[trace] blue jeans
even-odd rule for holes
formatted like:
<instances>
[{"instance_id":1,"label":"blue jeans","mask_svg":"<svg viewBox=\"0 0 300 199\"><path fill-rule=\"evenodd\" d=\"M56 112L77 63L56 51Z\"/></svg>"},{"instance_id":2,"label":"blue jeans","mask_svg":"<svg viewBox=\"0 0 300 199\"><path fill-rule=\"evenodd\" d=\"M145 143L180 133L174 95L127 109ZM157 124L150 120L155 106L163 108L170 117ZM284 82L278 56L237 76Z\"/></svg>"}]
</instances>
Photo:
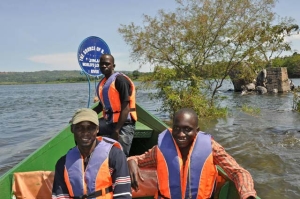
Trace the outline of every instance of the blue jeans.
<instances>
[{"instance_id":1,"label":"blue jeans","mask_svg":"<svg viewBox=\"0 0 300 199\"><path fill-rule=\"evenodd\" d=\"M125 123L120 130L119 136L119 140L118 141L121 145L123 149L123 151L128 158L129 154L129 153L134 135L135 127L135 123ZM96 134L99 136L107 137L111 138L111 134L115 128L116 124L117 123L106 123L106 122L104 118L100 118L99 121L99 132Z\"/></svg>"}]
</instances>

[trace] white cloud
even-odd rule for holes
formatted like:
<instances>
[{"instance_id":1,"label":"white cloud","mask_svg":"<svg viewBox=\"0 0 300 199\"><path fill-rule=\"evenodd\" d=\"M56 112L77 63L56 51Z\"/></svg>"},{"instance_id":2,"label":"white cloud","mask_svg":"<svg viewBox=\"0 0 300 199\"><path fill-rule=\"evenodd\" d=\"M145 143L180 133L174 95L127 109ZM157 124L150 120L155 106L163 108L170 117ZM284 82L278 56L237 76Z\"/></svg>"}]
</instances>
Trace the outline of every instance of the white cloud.
<instances>
[{"instance_id":1,"label":"white cloud","mask_svg":"<svg viewBox=\"0 0 300 199\"><path fill-rule=\"evenodd\" d=\"M284 41L291 42L300 40L300 34L295 34L297 35L293 35L283 38L286 40Z\"/></svg>"},{"instance_id":2,"label":"white cloud","mask_svg":"<svg viewBox=\"0 0 300 199\"><path fill-rule=\"evenodd\" d=\"M67 53L62 53L43 55L35 55L28 58L31 61L40 64L46 64L49 71L50 70L81 70L80 66L77 59L77 53L73 52L69 52ZM139 65L138 63L134 63L129 59L129 55L124 53L114 53L113 55L115 58L116 70L119 71L131 71L138 70L142 72L146 72L153 71L153 67L149 65L142 66L139 70Z\"/></svg>"},{"instance_id":3,"label":"white cloud","mask_svg":"<svg viewBox=\"0 0 300 199\"><path fill-rule=\"evenodd\" d=\"M120 60L118 61L115 56L115 62L116 66L115 70L118 71L130 71L139 70L141 72L148 72L153 71L153 68L155 68L149 65L150 64L144 65L140 67L139 63L132 62L132 61L128 59L122 60Z\"/></svg>"},{"instance_id":4,"label":"white cloud","mask_svg":"<svg viewBox=\"0 0 300 199\"><path fill-rule=\"evenodd\" d=\"M78 63L76 53L73 53L71 52L69 53L50 54L46 55L36 55L28 58L30 61L41 64L47 64L50 71L51 70L80 70L80 67Z\"/></svg>"},{"instance_id":5,"label":"white cloud","mask_svg":"<svg viewBox=\"0 0 300 199\"><path fill-rule=\"evenodd\" d=\"M139 63L135 62L133 62L130 58L130 57L129 53L115 52L117 53L113 53L114 59L115 57L116 70L125 71L131 71L138 70L141 72L148 72L153 71L153 69L154 67L149 64L144 65L140 67Z\"/></svg>"}]
</instances>

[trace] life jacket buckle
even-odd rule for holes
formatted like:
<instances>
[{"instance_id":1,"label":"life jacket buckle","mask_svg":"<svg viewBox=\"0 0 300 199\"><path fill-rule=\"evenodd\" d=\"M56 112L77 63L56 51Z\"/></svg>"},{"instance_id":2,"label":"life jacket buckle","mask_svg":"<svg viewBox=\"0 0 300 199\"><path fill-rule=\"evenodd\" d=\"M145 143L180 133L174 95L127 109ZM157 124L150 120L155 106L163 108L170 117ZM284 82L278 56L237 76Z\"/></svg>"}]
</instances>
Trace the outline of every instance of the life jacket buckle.
<instances>
[{"instance_id":1,"label":"life jacket buckle","mask_svg":"<svg viewBox=\"0 0 300 199\"><path fill-rule=\"evenodd\" d=\"M80 199L87 199L88 197L89 196L85 194L78 197Z\"/></svg>"}]
</instances>

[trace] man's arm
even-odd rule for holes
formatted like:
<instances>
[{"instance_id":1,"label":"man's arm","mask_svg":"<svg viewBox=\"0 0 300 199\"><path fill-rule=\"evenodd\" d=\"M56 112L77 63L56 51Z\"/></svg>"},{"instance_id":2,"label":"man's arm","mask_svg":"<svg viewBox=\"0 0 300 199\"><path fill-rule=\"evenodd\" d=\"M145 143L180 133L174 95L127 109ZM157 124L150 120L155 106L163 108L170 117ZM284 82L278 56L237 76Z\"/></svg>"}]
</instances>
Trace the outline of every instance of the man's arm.
<instances>
[{"instance_id":1,"label":"man's arm","mask_svg":"<svg viewBox=\"0 0 300 199\"><path fill-rule=\"evenodd\" d=\"M112 147L112 148L109 155L109 165L111 172L112 179L113 185L113 198L120 199L130 199L132 198L131 191L131 183L129 174L128 167L125 155L122 150L116 147Z\"/></svg>"},{"instance_id":2,"label":"man's arm","mask_svg":"<svg viewBox=\"0 0 300 199\"><path fill-rule=\"evenodd\" d=\"M154 146L143 154L141 155L127 157L127 161L132 160L134 160L138 165L138 167L149 168L157 169L157 145Z\"/></svg>"},{"instance_id":3,"label":"man's arm","mask_svg":"<svg viewBox=\"0 0 300 199\"><path fill-rule=\"evenodd\" d=\"M138 156L132 156L127 158L128 165L130 177L131 179L131 185L135 190L135 191L139 190L138 179L136 178L138 178L142 181L144 181L144 179L140 172L139 168L151 168L156 169L157 167L157 161L156 156L157 150L157 146L155 146L153 147L143 154Z\"/></svg>"},{"instance_id":4,"label":"man's arm","mask_svg":"<svg viewBox=\"0 0 300 199\"><path fill-rule=\"evenodd\" d=\"M256 192L254 189L254 185L253 180L250 173L239 165L232 156L230 156L220 144L213 140L212 139L213 158L214 164L219 166L223 169L230 179L234 182L239 194L241 198L242 199L249 199L252 197L256 198Z\"/></svg>"},{"instance_id":5,"label":"man's arm","mask_svg":"<svg viewBox=\"0 0 300 199\"><path fill-rule=\"evenodd\" d=\"M93 109L98 115L102 110L103 112L103 107L101 102L99 100L97 107L96 105Z\"/></svg>"},{"instance_id":6,"label":"man's arm","mask_svg":"<svg viewBox=\"0 0 300 199\"><path fill-rule=\"evenodd\" d=\"M65 157L67 156L62 156L57 162L55 168L55 173L53 185L52 190L52 199L69 199L69 193L66 185L64 179L64 173Z\"/></svg>"}]
</instances>

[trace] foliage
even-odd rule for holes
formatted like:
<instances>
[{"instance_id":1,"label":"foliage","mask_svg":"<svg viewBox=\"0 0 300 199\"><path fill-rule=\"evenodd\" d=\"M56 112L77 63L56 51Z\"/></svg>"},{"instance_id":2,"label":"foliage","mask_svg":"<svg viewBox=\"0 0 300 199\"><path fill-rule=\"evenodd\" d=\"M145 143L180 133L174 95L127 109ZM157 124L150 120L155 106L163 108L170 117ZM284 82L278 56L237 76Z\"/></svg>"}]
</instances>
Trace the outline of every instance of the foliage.
<instances>
[{"instance_id":1,"label":"foliage","mask_svg":"<svg viewBox=\"0 0 300 199\"><path fill-rule=\"evenodd\" d=\"M253 116L259 115L261 111L260 108L252 107L245 104L243 104L241 110L244 112Z\"/></svg>"},{"instance_id":2,"label":"foliage","mask_svg":"<svg viewBox=\"0 0 300 199\"><path fill-rule=\"evenodd\" d=\"M276 58L272 60L272 66L275 67L286 67L288 72L288 76L291 78L299 78L300 76L300 55L296 53L295 52L292 56L288 56L281 58L283 57Z\"/></svg>"},{"instance_id":3,"label":"foliage","mask_svg":"<svg viewBox=\"0 0 300 199\"><path fill-rule=\"evenodd\" d=\"M156 87L161 91L159 96L166 100L162 108L172 112L176 99L186 101L181 101L182 106L192 106L196 107L195 102L189 95L193 92L193 96L203 102L207 102L206 109L210 110L215 108L215 101L217 90L222 86L224 79L228 77L230 71L239 67L248 67L253 71L265 65L264 55L270 51L274 52L290 49L289 45L280 37L284 32L286 37L292 29L285 27L293 27L290 20L283 20L276 26L272 26L276 15L271 11L275 4L275 0L177 0L178 7L174 12L159 11L157 16L153 17L144 14L144 21L143 26L139 26L132 23L128 25L121 25L119 32L123 35L125 42L131 46L131 58L141 64L147 63L173 70L167 70L160 79L156 79L157 82ZM180 90L170 89L168 83L168 78L174 78L174 72L176 75L176 81L183 80L189 84L181 85ZM162 69L154 71L154 77L159 76L158 72L162 73ZM206 89L204 93L196 91L199 85L201 90ZM209 80L203 83L202 78ZM183 95L176 98L176 95ZM206 95L210 91L210 96ZM294 25L294 29L298 28ZM168 92L176 92L172 94Z\"/></svg>"},{"instance_id":4,"label":"foliage","mask_svg":"<svg viewBox=\"0 0 300 199\"><path fill-rule=\"evenodd\" d=\"M294 111L300 112L300 98L299 91L295 91L297 90L293 91L293 102L292 106Z\"/></svg>"},{"instance_id":5,"label":"foliage","mask_svg":"<svg viewBox=\"0 0 300 199\"><path fill-rule=\"evenodd\" d=\"M141 73L137 70L134 70L132 73L133 79L135 80L139 78L140 74Z\"/></svg>"},{"instance_id":6,"label":"foliage","mask_svg":"<svg viewBox=\"0 0 300 199\"><path fill-rule=\"evenodd\" d=\"M284 51L291 51L291 47L289 42L285 41L285 38L294 34L298 34L299 25L293 23L295 19L287 18L282 18L278 24L272 25L272 21L265 21L262 23L263 29L259 31L259 35L251 39L255 40L258 43L262 43L257 48L257 54L252 58L256 63L260 63L260 67L264 68L272 66L272 59L278 58Z\"/></svg>"},{"instance_id":7,"label":"foliage","mask_svg":"<svg viewBox=\"0 0 300 199\"><path fill-rule=\"evenodd\" d=\"M163 101L163 104L160 109L160 111L167 112L172 117L176 111L182 108L187 107L194 109L197 113L200 118L205 117L220 116L224 116L226 113L226 108L222 108L216 109L210 106L205 94L199 89L200 85L204 81L190 81L185 78L183 73L177 70L161 67L155 67L154 72L152 76L148 76L144 78L144 82L148 82L144 86L144 88L150 88L157 87L161 89L152 93L152 97L164 100ZM190 85L196 83L198 85ZM195 76L190 78L196 78ZM155 84L152 83L155 82Z\"/></svg>"}]
</instances>

